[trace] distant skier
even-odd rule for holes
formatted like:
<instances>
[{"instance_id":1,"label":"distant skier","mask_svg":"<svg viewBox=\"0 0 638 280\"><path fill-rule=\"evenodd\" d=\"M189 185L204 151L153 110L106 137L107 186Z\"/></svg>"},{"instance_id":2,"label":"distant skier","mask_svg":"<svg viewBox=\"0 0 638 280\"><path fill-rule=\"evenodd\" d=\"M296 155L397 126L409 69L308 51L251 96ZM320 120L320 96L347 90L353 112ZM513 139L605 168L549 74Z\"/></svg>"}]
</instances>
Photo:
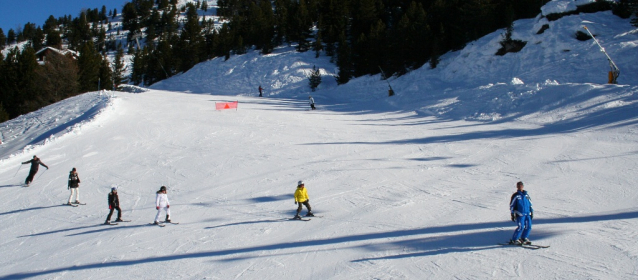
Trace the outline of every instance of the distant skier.
<instances>
[{"instance_id":1,"label":"distant skier","mask_svg":"<svg viewBox=\"0 0 638 280\"><path fill-rule=\"evenodd\" d=\"M22 164L31 164L30 171L28 176L25 180L25 184L28 186L33 180L35 176L39 169L39 165L41 165L47 168L48 171L48 166L41 162L39 158L38 157L34 155L32 160L26 161L27 162L22 162Z\"/></svg>"},{"instance_id":2,"label":"distant skier","mask_svg":"<svg viewBox=\"0 0 638 280\"><path fill-rule=\"evenodd\" d=\"M156 195L156 209L158 210L157 214L155 218L154 224L159 224L160 215L163 209L166 213L166 215L165 222L169 223L171 222L170 217L170 203L167 196L167 190L165 186L162 186Z\"/></svg>"},{"instance_id":3,"label":"distant skier","mask_svg":"<svg viewBox=\"0 0 638 280\"><path fill-rule=\"evenodd\" d=\"M259 97L260 97L264 96L262 94L263 88L261 86L260 84L258 89L259 91Z\"/></svg>"},{"instance_id":4,"label":"distant skier","mask_svg":"<svg viewBox=\"0 0 638 280\"><path fill-rule=\"evenodd\" d=\"M73 201L72 199L75 193L76 196L75 201L76 204L80 204L79 197L80 197L79 192L79 187L80 179L78 174L76 168L72 168L69 175L68 184L68 188L70 191L70 196L67 204L71 205Z\"/></svg>"},{"instance_id":5,"label":"distant skier","mask_svg":"<svg viewBox=\"0 0 638 280\"><path fill-rule=\"evenodd\" d=\"M298 184L297 188L294 194L295 200L295 204L298 205L297 211L295 216L294 219L302 219L299 215L303 207L302 205L305 205L308 211L306 215L307 216L314 216L314 215L311 211L311 207L309 203L309 198L303 181L299 181Z\"/></svg>"},{"instance_id":6,"label":"distant skier","mask_svg":"<svg viewBox=\"0 0 638 280\"><path fill-rule=\"evenodd\" d=\"M311 107L312 111L313 110L317 109L315 107L315 102L312 96L309 96L309 103Z\"/></svg>"},{"instance_id":7,"label":"distant skier","mask_svg":"<svg viewBox=\"0 0 638 280\"><path fill-rule=\"evenodd\" d=\"M112 186L111 191L108 195L109 214L108 215L106 219L105 224L111 224L111 218L114 211L115 210L117 210L117 218L114 222L124 222L121 218L121 210L119 202L119 197L117 191L117 187L113 187Z\"/></svg>"},{"instance_id":8,"label":"distant skier","mask_svg":"<svg viewBox=\"0 0 638 280\"><path fill-rule=\"evenodd\" d=\"M510 203L511 220L516 222L518 226L514 232L509 244L514 244L518 245L523 244L531 244L531 242L528 238L532 228L533 210L530 197L524 189L524 183L519 181L516 186L518 191L512 195Z\"/></svg>"}]
</instances>

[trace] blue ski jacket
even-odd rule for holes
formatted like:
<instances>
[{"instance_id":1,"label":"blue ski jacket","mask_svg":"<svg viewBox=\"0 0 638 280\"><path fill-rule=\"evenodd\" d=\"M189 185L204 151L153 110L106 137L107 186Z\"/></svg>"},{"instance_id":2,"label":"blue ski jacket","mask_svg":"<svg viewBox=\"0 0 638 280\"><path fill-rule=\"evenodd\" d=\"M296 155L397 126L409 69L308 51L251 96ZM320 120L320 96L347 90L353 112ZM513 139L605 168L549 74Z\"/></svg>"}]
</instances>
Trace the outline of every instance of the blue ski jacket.
<instances>
[{"instance_id":1,"label":"blue ski jacket","mask_svg":"<svg viewBox=\"0 0 638 280\"><path fill-rule=\"evenodd\" d=\"M522 192L518 191L512 195L510 206L510 212L515 215L520 216L530 215L533 211L532 205L530 197L526 191Z\"/></svg>"}]
</instances>

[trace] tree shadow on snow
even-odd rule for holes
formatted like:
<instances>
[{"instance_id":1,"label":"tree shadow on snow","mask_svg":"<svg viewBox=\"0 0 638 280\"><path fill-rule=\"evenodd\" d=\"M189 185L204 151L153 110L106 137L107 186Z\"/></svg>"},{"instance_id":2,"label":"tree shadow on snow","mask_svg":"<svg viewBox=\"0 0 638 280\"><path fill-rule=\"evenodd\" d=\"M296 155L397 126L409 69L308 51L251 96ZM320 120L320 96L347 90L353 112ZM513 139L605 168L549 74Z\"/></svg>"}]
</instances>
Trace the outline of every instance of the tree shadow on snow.
<instances>
[{"instance_id":1,"label":"tree shadow on snow","mask_svg":"<svg viewBox=\"0 0 638 280\"><path fill-rule=\"evenodd\" d=\"M0 188L16 187L19 187L23 185L21 184L11 184L7 185L4 185L0 186Z\"/></svg>"},{"instance_id":2,"label":"tree shadow on snow","mask_svg":"<svg viewBox=\"0 0 638 280\"><path fill-rule=\"evenodd\" d=\"M504 139L540 136L564 133L571 133L607 125L618 127L632 124L637 116L635 113L638 109L638 102L636 106L625 106L621 108L612 108L603 110L583 116L579 118L545 125L539 128L525 129L509 129L493 130L473 131L459 134L439 135L421 138L406 139L374 142L375 141L339 142L306 143L301 145L337 145L352 144L356 145L365 144L376 145L374 144L386 145L393 144L397 145L410 144L427 144L442 143L459 142L475 140L498 139Z\"/></svg>"},{"instance_id":3,"label":"tree shadow on snow","mask_svg":"<svg viewBox=\"0 0 638 280\"><path fill-rule=\"evenodd\" d=\"M266 196L258 197L247 199L249 202L254 203L258 203L273 202L291 199L295 198L293 194L286 194L284 195L270 196Z\"/></svg>"},{"instance_id":4,"label":"tree shadow on snow","mask_svg":"<svg viewBox=\"0 0 638 280\"><path fill-rule=\"evenodd\" d=\"M258 224L263 223L270 223L281 222L285 220L285 218L280 219L263 220L249 221L240 222L225 224L214 226L207 227L204 229L211 229L224 227L240 225Z\"/></svg>"},{"instance_id":5,"label":"tree shadow on snow","mask_svg":"<svg viewBox=\"0 0 638 280\"><path fill-rule=\"evenodd\" d=\"M404 246L410 246L415 252L410 254L417 256L423 256L459 252L485 250L499 247L495 244L509 239L513 229L513 223L509 221L500 221L466 224L448 225L381 232L357 234L319 239L294 241L248 247L170 255L137 259L84 264L75 264L71 266L29 272L17 273L0 276L0 279L10 279L36 277L54 273L115 267L132 266L141 264L203 258L224 257L240 254L247 254L259 252L262 256L264 251L270 251L274 252L287 249L304 248L311 250L322 250L317 246L362 242L383 241L389 238L405 238L411 236L431 234L444 234L441 236L437 236L399 240L379 245L360 244L357 246L372 251L386 250L385 246L400 248ZM638 218L638 209L630 209L624 212L596 214L576 217L540 218L534 219L534 225L570 223L580 223ZM533 240L541 240L558 234L547 229L541 230L532 230ZM402 255L379 257L388 259L409 257L408 254ZM256 258L260 256L249 255L231 258L236 259ZM469 231L476 231L484 230L480 232L465 233ZM499 228L510 228L507 231ZM367 259L354 260L354 261L363 261Z\"/></svg>"},{"instance_id":6,"label":"tree shadow on snow","mask_svg":"<svg viewBox=\"0 0 638 280\"><path fill-rule=\"evenodd\" d=\"M76 236L90 234L94 233L111 231L116 230L121 230L134 228L143 227L155 227L157 226L152 224L148 223L150 224L134 225L121 225L123 224L115 225L99 225L86 227L86 228L97 227L103 227L100 229L92 230L79 233L69 234L65 236Z\"/></svg>"},{"instance_id":7,"label":"tree shadow on snow","mask_svg":"<svg viewBox=\"0 0 638 280\"><path fill-rule=\"evenodd\" d=\"M351 261L353 262L362 262L367 261L396 259L437 255L452 253L472 252L500 248L503 246L496 243L503 243L508 241L510 237L504 238L504 231L491 230L485 231L452 235L438 236L397 241L378 244L363 245L358 247L364 250L372 252L403 251L408 251L408 253L378 257L364 258ZM540 230L532 230L533 241L543 240L559 234L559 233ZM507 232L507 237L513 233L513 229Z\"/></svg>"},{"instance_id":8,"label":"tree shadow on snow","mask_svg":"<svg viewBox=\"0 0 638 280\"><path fill-rule=\"evenodd\" d=\"M62 207L65 205L54 205L52 206L48 206L36 207L21 209L7 212L1 213L0 212L0 216L5 215L13 214L23 212L31 211L35 210L39 210L58 207Z\"/></svg>"}]
</instances>

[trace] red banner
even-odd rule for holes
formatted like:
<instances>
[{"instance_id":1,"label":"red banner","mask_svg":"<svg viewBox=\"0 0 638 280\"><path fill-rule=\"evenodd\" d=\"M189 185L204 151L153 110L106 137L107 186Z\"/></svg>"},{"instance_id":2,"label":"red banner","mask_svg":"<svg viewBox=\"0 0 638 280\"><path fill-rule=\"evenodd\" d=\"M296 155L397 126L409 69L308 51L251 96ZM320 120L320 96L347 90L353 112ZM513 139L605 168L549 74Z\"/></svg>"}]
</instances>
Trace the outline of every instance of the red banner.
<instances>
[{"instance_id":1,"label":"red banner","mask_svg":"<svg viewBox=\"0 0 638 280\"><path fill-rule=\"evenodd\" d=\"M221 102L217 103L216 101L216 110L233 109L237 109L238 103L238 101L234 101L236 102Z\"/></svg>"}]
</instances>

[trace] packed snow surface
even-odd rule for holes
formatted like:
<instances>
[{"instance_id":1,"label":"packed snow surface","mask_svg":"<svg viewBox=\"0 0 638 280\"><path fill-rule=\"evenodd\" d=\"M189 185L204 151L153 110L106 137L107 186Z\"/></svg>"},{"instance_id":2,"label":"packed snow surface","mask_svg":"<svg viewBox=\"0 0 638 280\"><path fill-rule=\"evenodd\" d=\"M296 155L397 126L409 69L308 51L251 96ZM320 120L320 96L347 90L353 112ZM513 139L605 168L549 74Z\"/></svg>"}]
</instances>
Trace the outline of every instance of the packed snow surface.
<instances>
[{"instance_id":1,"label":"packed snow surface","mask_svg":"<svg viewBox=\"0 0 638 280\"><path fill-rule=\"evenodd\" d=\"M338 71L328 58L283 47L268 55L254 53L203 62L187 72L154 85L147 91L87 93L0 124L0 225L0 252L0 279L506 279L638 279L638 178L638 120L637 29L608 12L567 16L551 23L541 18L516 21L513 38L529 42L521 52L495 56L502 30L470 43L465 49L444 55L437 69L423 68L384 82L379 76L364 76L338 86L332 76ZM517 181L523 181L534 203L534 224L530 240L552 247L536 250L496 245L509 239L516 225L509 220L509 199ZM608 62L593 41L577 41L574 35L584 24L595 34L622 71L617 85L607 84ZM161 185L167 186L173 220L180 223L161 228L150 224L155 216L155 194ZM298 180L304 180L315 217L308 221L289 221L297 209L292 196ZM133 221L113 226L102 225L108 213L107 193L117 185L124 218ZM88 204L77 207L62 206L68 200L67 177L74 166L80 175L80 200ZM20 163L36 155L51 169L41 168L30 187L21 186L29 167ZM322 71L323 81L316 92L309 92L307 76L314 65ZM215 111L215 102L239 101L238 110ZM316 100L319 110L309 111L308 95ZM397 95L388 98L388 81ZM543 24L551 26L543 34L536 34ZM265 88L264 97L258 97L257 86Z\"/></svg>"}]
</instances>

